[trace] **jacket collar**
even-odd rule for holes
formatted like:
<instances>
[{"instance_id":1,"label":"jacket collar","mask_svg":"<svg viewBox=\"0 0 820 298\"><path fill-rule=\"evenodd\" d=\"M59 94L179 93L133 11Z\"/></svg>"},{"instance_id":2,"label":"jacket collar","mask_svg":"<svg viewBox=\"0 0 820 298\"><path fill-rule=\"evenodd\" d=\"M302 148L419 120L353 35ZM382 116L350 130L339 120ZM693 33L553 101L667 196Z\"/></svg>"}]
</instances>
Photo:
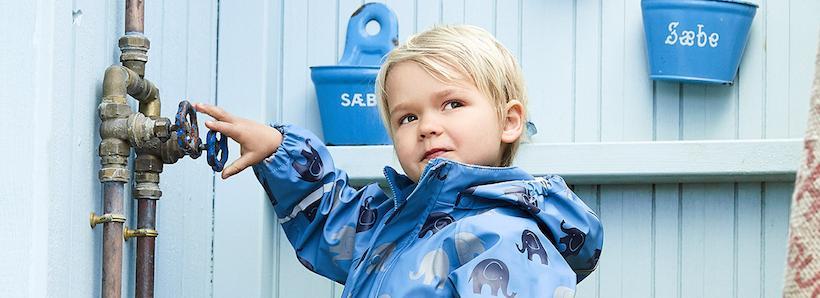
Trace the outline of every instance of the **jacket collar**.
<instances>
[{"instance_id":1,"label":"jacket collar","mask_svg":"<svg viewBox=\"0 0 820 298\"><path fill-rule=\"evenodd\" d=\"M437 181L447 181L441 193L459 192L467 188L474 186L514 180L531 180L535 178L518 167L492 167L467 164L443 158L435 158L428 162L420 178L419 183L415 183L406 176L399 173L389 165L384 168L384 174L393 194L395 202L394 208L397 208L405 203L412 193L422 190ZM455 194L438 198L452 204L456 198Z\"/></svg>"}]
</instances>

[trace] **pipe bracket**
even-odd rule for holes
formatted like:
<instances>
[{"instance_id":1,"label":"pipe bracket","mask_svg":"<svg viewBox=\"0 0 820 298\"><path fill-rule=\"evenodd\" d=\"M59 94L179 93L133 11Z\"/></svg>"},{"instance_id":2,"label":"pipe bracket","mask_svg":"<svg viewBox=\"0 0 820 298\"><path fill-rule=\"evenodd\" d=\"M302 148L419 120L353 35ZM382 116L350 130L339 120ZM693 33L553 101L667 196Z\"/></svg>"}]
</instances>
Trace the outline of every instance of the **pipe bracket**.
<instances>
[{"instance_id":1,"label":"pipe bracket","mask_svg":"<svg viewBox=\"0 0 820 298\"><path fill-rule=\"evenodd\" d=\"M105 214L98 216L93 212L91 212L90 219L90 226L93 230L97 224L112 222L118 222L123 223L127 220L125 216L121 214Z\"/></svg>"},{"instance_id":2,"label":"pipe bracket","mask_svg":"<svg viewBox=\"0 0 820 298\"><path fill-rule=\"evenodd\" d=\"M158 232L156 230L152 229L147 229L143 228L134 230L124 227L123 232L123 236L126 241L130 238L137 237L156 237L158 236Z\"/></svg>"}]
</instances>

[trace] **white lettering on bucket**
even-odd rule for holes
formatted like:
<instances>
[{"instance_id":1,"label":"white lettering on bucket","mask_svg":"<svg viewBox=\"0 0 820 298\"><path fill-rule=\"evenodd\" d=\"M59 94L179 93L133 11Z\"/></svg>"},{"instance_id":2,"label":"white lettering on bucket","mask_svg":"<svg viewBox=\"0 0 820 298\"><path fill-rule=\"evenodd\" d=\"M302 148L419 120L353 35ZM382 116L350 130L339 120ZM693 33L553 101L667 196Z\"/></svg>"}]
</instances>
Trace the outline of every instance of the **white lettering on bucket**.
<instances>
[{"instance_id":1,"label":"white lettering on bucket","mask_svg":"<svg viewBox=\"0 0 820 298\"><path fill-rule=\"evenodd\" d=\"M668 29L669 33L665 39L664 43L668 45L674 45L678 44L689 47L697 45L697 46L702 48L708 46L715 48L718 46L719 34L715 33L708 34L704 29L704 24L697 24L697 32L689 30L683 30L678 33L677 29L681 22L669 22Z\"/></svg>"},{"instance_id":2,"label":"white lettering on bucket","mask_svg":"<svg viewBox=\"0 0 820 298\"><path fill-rule=\"evenodd\" d=\"M375 94L371 93L364 94L360 93L342 93L340 97L341 101L341 105L344 107L356 107L354 106L363 107L372 107L377 105Z\"/></svg>"}]
</instances>

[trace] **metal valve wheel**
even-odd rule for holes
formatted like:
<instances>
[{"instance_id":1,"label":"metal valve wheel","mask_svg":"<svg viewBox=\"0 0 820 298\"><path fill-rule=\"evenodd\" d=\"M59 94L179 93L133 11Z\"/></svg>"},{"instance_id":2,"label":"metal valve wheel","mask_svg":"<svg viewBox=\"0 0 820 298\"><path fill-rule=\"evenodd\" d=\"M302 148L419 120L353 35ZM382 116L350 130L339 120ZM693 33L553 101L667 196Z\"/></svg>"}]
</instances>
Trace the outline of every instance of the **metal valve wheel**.
<instances>
[{"instance_id":1,"label":"metal valve wheel","mask_svg":"<svg viewBox=\"0 0 820 298\"><path fill-rule=\"evenodd\" d=\"M214 172L221 172L228 158L228 152L227 139L221 132L218 139L217 134L218 132L211 130L206 134L206 144L203 144L198 134L198 126L196 112L192 105L186 99L180 102L178 111L176 115L176 121L175 125L178 138L177 139L179 147L183 153L190 156L195 159L200 156L202 151L207 151L207 161Z\"/></svg>"},{"instance_id":2,"label":"metal valve wheel","mask_svg":"<svg viewBox=\"0 0 820 298\"><path fill-rule=\"evenodd\" d=\"M190 156L194 159L198 158L201 153L200 149L201 141L198 134L198 126L196 112L188 100L182 100L179 105L178 111L175 118L175 124L178 138L177 139L179 147L185 154Z\"/></svg>"},{"instance_id":3,"label":"metal valve wheel","mask_svg":"<svg viewBox=\"0 0 820 298\"><path fill-rule=\"evenodd\" d=\"M217 140L217 131L210 130L207 134L207 142L206 146L207 152L207 158L208 164L212 167L213 171L218 172L222 172L224 165L227 161L228 155L227 138L221 133L219 133L219 137ZM217 155L220 157L217 160Z\"/></svg>"}]
</instances>

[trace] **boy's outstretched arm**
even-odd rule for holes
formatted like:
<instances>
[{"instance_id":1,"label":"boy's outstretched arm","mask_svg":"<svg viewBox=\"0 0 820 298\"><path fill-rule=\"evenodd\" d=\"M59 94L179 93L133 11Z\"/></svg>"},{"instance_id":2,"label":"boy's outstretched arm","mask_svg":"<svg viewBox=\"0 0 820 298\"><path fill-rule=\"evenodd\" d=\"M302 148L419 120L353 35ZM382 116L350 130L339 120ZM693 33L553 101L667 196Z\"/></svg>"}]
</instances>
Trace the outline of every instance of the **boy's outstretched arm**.
<instances>
[{"instance_id":1,"label":"boy's outstretched arm","mask_svg":"<svg viewBox=\"0 0 820 298\"><path fill-rule=\"evenodd\" d=\"M217 121L206 121L206 126L237 141L241 147L241 157L223 170L223 179L251 166L273 205L278 218L301 263L310 270L343 284L352 264L364 254L377 222L382 220L386 212L392 209L393 203L375 183L357 190L348 185L348 175L343 171L335 168L329 152L319 138L307 130L291 125L271 127L231 115L214 106L195 104L196 110L213 116Z\"/></svg>"}]
</instances>

